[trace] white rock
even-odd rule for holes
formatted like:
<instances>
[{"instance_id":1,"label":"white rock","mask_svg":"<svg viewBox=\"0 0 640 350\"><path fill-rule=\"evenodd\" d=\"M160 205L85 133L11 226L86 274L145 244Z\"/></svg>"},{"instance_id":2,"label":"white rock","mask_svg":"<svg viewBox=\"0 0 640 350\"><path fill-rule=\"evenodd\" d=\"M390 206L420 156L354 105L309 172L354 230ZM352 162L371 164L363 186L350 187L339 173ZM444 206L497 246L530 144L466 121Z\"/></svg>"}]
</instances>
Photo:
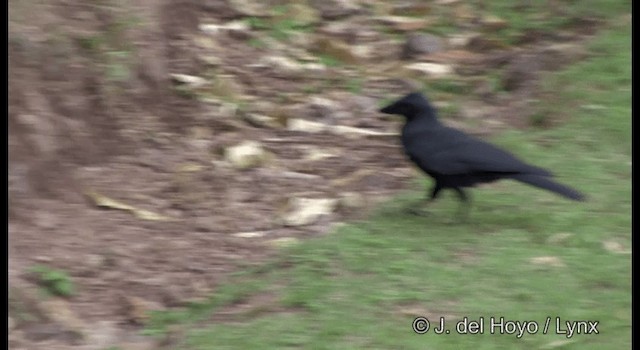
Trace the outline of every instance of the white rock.
<instances>
[{"instance_id":1,"label":"white rock","mask_svg":"<svg viewBox=\"0 0 640 350\"><path fill-rule=\"evenodd\" d=\"M404 66L404 68L410 71L424 74L428 76L436 77L445 76L453 73L453 69L451 65L432 63L422 62L418 62L420 63L415 63Z\"/></svg>"},{"instance_id":2,"label":"white rock","mask_svg":"<svg viewBox=\"0 0 640 350\"><path fill-rule=\"evenodd\" d=\"M335 154L319 148L310 148L306 150L306 154L304 158L305 160L312 161L316 161L328 158L336 157L337 155Z\"/></svg>"},{"instance_id":3,"label":"white rock","mask_svg":"<svg viewBox=\"0 0 640 350\"><path fill-rule=\"evenodd\" d=\"M313 133L318 133L323 131L327 129L327 125L323 123L315 122L297 118L293 119L289 119L287 122L287 129L293 131L299 131Z\"/></svg>"},{"instance_id":4,"label":"white rock","mask_svg":"<svg viewBox=\"0 0 640 350\"><path fill-rule=\"evenodd\" d=\"M449 37L448 40L449 45L454 48L464 48L468 46L472 39L473 39L481 35L477 33L461 33L459 34L454 34Z\"/></svg>"},{"instance_id":5,"label":"white rock","mask_svg":"<svg viewBox=\"0 0 640 350\"><path fill-rule=\"evenodd\" d=\"M287 226L302 226L310 224L318 220L321 216L329 214L333 212L337 204L338 200L329 198L320 199L300 198L292 198L289 202L291 209L288 213L283 216L283 224Z\"/></svg>"},{"instance_id":6,"label":"white rock","mask_svg":"<svg viewBox=\"0 0 640 350\"><path fill-rule=\"evenodd\" d=\"M325 65L320 63L308 63L304 64L305 71L306 70L310 72L313 72L317 73L326 71L327 69Z\"/></svg>"},{"instance_id":7,"label":"white rock","mask_svg":"<svg viewBox=\"0 0 640 350\"><path fill-rule=\"evenodd\" d=\"M269 245L270 244L277 248L283 248L291 246L298 243L299 241L300 240L294 237L282 237L280 238L274 239L269 241Z\"/></svg>"},{"instance_id":8,"label":"white rock","mask_svg":"<svg viewBox=\"0 0 640 350\"><path fill-rule=\"evenodd\" d=\"M193 88L197 88L206 85L208 81L205 79L201 77L184 74L174 73L175 74L170 74L171 78L175 81L182 84L188 85Z\"/></svg>"},{"instance_id":9,"label":"white rock","mask_svg":"<svg viewBox=\"0 0 640 350\"><path fill-rule=\"evenodd\" d=\"M249 232L240 232L232 234L232 236L240 238L259 238L265 236L266 233L262 231L251 231Z\"/></svg>"},{"instance_id":10,"label":"white rock","mask_svg":"<svg viewBox=\"0 0 640 350\"><path fill-rule=\"evenodd\" d=\"M217 34L224 31L246 32L250 32L250 27L247 22L239 21L233 21L222 24L200 24L199 29L203 32L209 34Z\"/></svg>"},{"instance_id":11,"label":"white rock","mask_svg":"<svg viewBox=\"0 0 640 350\"><path fill-rule=\"evenodd\" d=\"M261 144L255 141L247 141L238 145L230 147L225 150L225 159L231 163L235 167L239 169L246 169L258 166L264 163L267 156L266 151L262 148Z\"/></svg>"},{"instance_id":12,"label":"white rock","mask_svg":"<svg viewBox=\"0 0 640 350\"><path fill-rule=\"evenodd\" d=\"M282 123L277 120L277 118L256 113L247 113L243 114L243 118L250 124L254 126L261 127L274 128L278 128L282 127Z\"/></svg>"}]
</instances>

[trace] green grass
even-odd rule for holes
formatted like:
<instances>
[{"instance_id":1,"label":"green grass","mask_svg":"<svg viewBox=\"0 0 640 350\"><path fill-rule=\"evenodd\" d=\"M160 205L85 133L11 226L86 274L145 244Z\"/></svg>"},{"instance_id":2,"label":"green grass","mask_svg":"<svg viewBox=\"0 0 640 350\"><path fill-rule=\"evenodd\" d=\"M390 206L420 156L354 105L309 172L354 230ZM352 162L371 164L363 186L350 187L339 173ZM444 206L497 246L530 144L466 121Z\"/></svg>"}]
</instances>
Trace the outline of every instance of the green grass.
<instances>
[{"instance_id":1,"label":"green grass","mask_svg":"<svg viewBox=\"0 0 640 350\"><path fill-rule=\"evenodd\" d=\"M613 241L630 250L631 228L631 94L630 25L621 24L595 38L590 48L596 55L545 80L550 116L563 122L549 130L510 131L493 140L534 164L553 169L559 180L588 194L588 202L576 203L524 185L506 181L472 190L473 207L468 224L448 224L458 205L453 193L446 193L431 209L431 217L417 217L405 214L402 209L423 197L423 186L382 206L368 221L350 224L328 235L304 241L283 251L281 255L269 264L237 273L209 299L181 310L157 313L146 332L162 335L170 325L181 325L189 330L181 348L201 349L284 348L339 349L533 349L551 348L572 349L624 349L630 347L631 267L630 254L608 250L603 243ZM540 333L517 338L514 334L489 334L489 318L493 316L516 321L537 321ZM599 321L598 335L555 335L555 319ZM415 316L427 316L433 321L446 315L451 335L415 334L410 327ZM222 308L232 308L242 302L250 304L266 295L269 302L214 323L210 317ZM455 321L485 317L484 335L460 335L455 333ZM561 265L532 263L536 257L551 257ZM548 335L541 334L547 316L553 318Z\"/></svg>"},{"instance_id":2,"label":"green grass","mask_svg":"<svg viewBox=\"0 0 640 350\"><path fill-rule=\"evenodd\" d=\"M288 14L289 6L283 5L276 6L271 9L271 14L273 17L265 19L256 17L247 17L246 21L253 30L267 31L271 37L282 42L288 40L293 32L308 32L312 30L313 26L296 20L294 15Z\"/></svg>"},{"instance_id":3,"label":"green grass","mask_svg":"<svg viewBox=\"0 0 640 350\"><path fill-rule=\"evenodd\" d=\"M319 54L318 57L320 63L327 67L337 67L343 65L342 61L337 58L334 57L326 54Z\"/></svg>"},{"instance_id":4,"label":"green grass","mask_svg":"<svg viewBox=\"0 0 640 350\"><path fill-rule=\"evenodd\" d=\"M30 269L33 274L35 274L38 282L46 294L67 297L72 296L75 292L75 287L69 275L64 271L41 265L36 265Z\"/></svg>"},{"instance_id":5,"label":"green grass","mask_svg":"<svg viewBox=\"0 0 640 350\"><path fill-rule=\"evenodd\" d=\"M456 6L435 6L433 16L435 23L424 30L436 34L445 35L459 32L459 26L467 24L468 19L461 18L460 13L465 12L469 15L482 17L488 14L497 16L506 22L506 26L495 31L492 36L506 44L512 44L518 41L522 34L529 31L551 34L573 27L580 26L579 22L586 19L600 21L616 21L616 16L622 13L630 13L631 0L614 1L608 0L568 0L546 1L533 1L493 0L491 1L472 1L462 2ZM587 29L591 29L592 24L587 24L579 31L583 32ZM467 11L461 11L462 6L466 7Z\"/></svg>"}]
</instances>

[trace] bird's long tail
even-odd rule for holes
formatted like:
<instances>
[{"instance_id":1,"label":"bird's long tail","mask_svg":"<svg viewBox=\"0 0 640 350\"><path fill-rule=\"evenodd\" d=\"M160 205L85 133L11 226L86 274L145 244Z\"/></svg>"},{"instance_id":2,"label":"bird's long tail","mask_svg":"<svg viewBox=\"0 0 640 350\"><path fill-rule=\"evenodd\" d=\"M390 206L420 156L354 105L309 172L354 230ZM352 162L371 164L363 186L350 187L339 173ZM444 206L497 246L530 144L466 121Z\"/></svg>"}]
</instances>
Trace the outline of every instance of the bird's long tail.
<instances>
[{"instance_id":1,"label":"bird's long tail","mask_svg":"<svg viewBox=\"0 0 640 350\"><path fill-rule=\"evenodd\" d=\"M529 174L518 174L512 177L514 179L537 187L551 191L570 199L578 201L585 201L585 196L581 193L565 185L560 184L544 176Z\"/></svg>"}]
</instances>

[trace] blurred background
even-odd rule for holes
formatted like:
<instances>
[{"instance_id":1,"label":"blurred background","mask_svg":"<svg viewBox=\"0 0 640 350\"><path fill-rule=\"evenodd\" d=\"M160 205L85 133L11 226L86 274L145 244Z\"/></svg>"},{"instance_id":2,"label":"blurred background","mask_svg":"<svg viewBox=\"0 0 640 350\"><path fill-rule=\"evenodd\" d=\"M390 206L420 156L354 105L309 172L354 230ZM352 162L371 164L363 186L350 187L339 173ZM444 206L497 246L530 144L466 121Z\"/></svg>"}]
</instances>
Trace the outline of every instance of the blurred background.
<instances>
[{"instance_id":1,"label":"blurred background","mask_svg":"<svg viewBox=\"0 0 640 350\"><path fill-rule=\"evenodd\" d=\"M200 1L9 1L8 217L9 347L18 349L349 348L549 348L630 348L631 166L631 1L593 0L505 1L214 0ZM448 221L458 206L453 194L445 194L427 218L407 215L404 209L423 198L430 183L408 162L398 143L402 119L379 115L378 108L416 89L428 95L443 122L507 148L530 163L553 169L559 180L587 194L589 202L574 204L542 191L506 181L472 189L473 205L469 223L453 225ZM492 316L543 323L547 317L599 321L600 335L529 334L521 338L507 335L415 335L410 326L414 317L451 320Z\"/></svg>"}]
</instances>

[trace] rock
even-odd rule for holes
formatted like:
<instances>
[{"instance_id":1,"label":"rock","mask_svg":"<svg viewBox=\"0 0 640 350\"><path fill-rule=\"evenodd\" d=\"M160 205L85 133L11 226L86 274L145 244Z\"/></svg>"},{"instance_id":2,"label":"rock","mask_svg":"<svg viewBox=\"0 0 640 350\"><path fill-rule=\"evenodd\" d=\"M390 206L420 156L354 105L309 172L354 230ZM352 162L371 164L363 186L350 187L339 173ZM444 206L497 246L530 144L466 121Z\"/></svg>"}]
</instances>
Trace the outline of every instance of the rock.
<instances>
[{"instance_id":1,"label":"rock","mask_svg":"<svg viewBox=\"0 0 640 350\"><path fill-rule=\"evenodd\" d=\"M313 146L308 146L310 147L305 150L305 155L303 159L307 161L317 161L329 158L335 157L337 156L336 154L320 148Z\"/></svg>"},{"instance_id":2,"label":"rock","mask_svg":"<svg viewBox=\"0 0 640 350\"><path fill-rule=\"evenodd\" d=\"M238 169L247 169L259 166L265 163L268 157L267 152L262 147L260 143L255 141L246 141L238 145L230 147L225 150L225 159Z\"/></svg>"},{"instance_id":3,"label":"rock","mask_svg":"<svg viewBox=\"0 0 640 350\"><path fill-rule=\"evenodd\" d=\"M281 56L277 56L273 55L271 56L265 56L261 58L259 62L269 67L275 71L279 75L283 77L288 77L297 75L303 72L304 70L303 66L299 63L287 57Z\"/></svg>"},{"instance_id":4,"label":"rock","mask_svg":"<svg viewBox=\"0 0 640 350\"><path fill-rule=\"evenodd\" d=\"M311 224L318 220L321 216L331 214L335 208L337 203L337 199L326 198L322 199L300 198L292 198L288 203L289 211L282 217L282 221L285 226L302 226Z\"/></svg>"},{"instance_id":5,"label":"rock","mask_svg":"<svg viewBox=\"0 0 640 350\"><path fill-rule=\"evenodd\" d=\"M353 45L352 50L352 52L359 61L365 61L369 60L373 58L374 51L375 51L372 46L364 44L359 44L361 45Z\"/></svg>"},{"instance_id":6,"label":"rock","mask_svg":"<svg viewBox=\"0 0 640 350\"><path fill-rule=\"evenodd\" d=\"M209 82L205 79L197 76L192 76L192 75L173 73L175 74L170 74L171 78L175 81L181 84L186 85L191 88L199 88L207 84Z\"/></svg>"},{"instance_id":7,"label":"rock","mask_svg":"<svg viewBox=\"0 0 640 350\"><path fill-rule=\"evenodd\" d=\"M428 24L426 20L419 18L414 18L398 16L382 16L375 19L384 25L390 26L394 30L402 32L417 31L426 28Z\"/></svg>"},{"instance_id":8,"label":"rock","mask_svg":"<svg viewBox=\"0 0 640 350\"><path fill-rule=\"evenodd\" d=\"M230 119L236 116L238 111L238 105L235 103L222 101L218 99L208 97L200 100L206 105L209 112L204 115L208 118L225 119ZM198 134L193 136L209 135L211 131L206 131L202 129L199 129Z\"/></svg>"},{"instance_id":9,"label":"rock","mask_svg":"<svg viewBox=\"0 0 640 350\"><path fill-rule=\"evenodd\" d=\"M413 33L408 36L403 49L403 59L410 59L420 56L432 54L443 50L443 40L439 37L431 34L421 33Z\"/></svg>"},{"instance_id":10,"label":"rock","mask_svg":"<svg viewBox=\"0 0 640 350\"><path fill-rule=\"evenodd\" d=\"M251 125L255 127L278 128L283 127L287 123L284 124L276 118L269 116L256 113L246 113L242 116L245 121Z\"/></svg>"},{"instance_id":11,"label":"rock","mask_svg":"<svg viewBox=\"0 0 640 350\"><path fill-rule=\"evenodd\" d=\"M298 243L299 241L300 240L294 237L282 237L280 238L274 239L269 241L269 245L270 244L277 248L283 248L291 246Z\"/></svg>"},{"instance_id":12,"label":"rock","mask_svg":"<svg viewBox=\"0 0 640 350\"><path fill-rule=\"evenodd\" d=\"M288 171L284 170L286 171L281 171L278 175L282 177L290 179L303 180L322 180L322 176L314 174L303 173L299 172L292 171Z\"/></svg>"},{"instance_id":13,"label":"rock","mask_svg":"<svg viewBox=\"0 0 640 350\"><path fill-rule=\"evenodd\" d=\"M429 63L419 62L421 63L415 63L403 66L403 68L411 73L420 73L426 76L433 77L440 77L448 75L453 73L453 67L449 65L445 64Z\"/></svg>"},{"instance_id":14,"label":"rock","mask_svg":"<svg viewBox=\"0 0 640 350\"><path fill-rule=\"evenodd\" d=\"M323 123L310 121L298 118L292 118L287 121L287 129L293 131L299 131L313 133L318 133L324 131L329 127Z\"/></svg>"},{"instance_id":15,"label":"rock","mask_svg":"<svg viewBox=\"0 0 640 350\"><path fill-rule=\"evenodd\" d=\"M232 234L232 236L240 238L257 238L264 237L266 234L266 232L262 231L252 231L248 232L240 232Z\"/></svg>"},{"instance_id":16,"label":"rock","mask_svg":"<svg viewBox=\"0 0 640 350\"><path fill-rule=\"evenodd\" d=\"M322 119L322 118L333 117L339 109L339 107L337 103L330 99L318 96L312 96L308 105L310 110L310 114L315 118Z\"/></svg>"},{"instance_id":17,"label":"rock","mask_svg":"<svg viewBox=\"0 0 640 350\"><path fill-rule=\"evenodd\" d=\"M274 71L279 76L285 78L289 78L293 77L298 78L307 76L307 72L317 73L326 70L326 68L323 64L317 63L302 63L284 56L277 56L266 56L262 58L256 66L261 65L268 67Z\"/></svg>"},{"instance_id":18,"label":"rock","mask_svg":"<svg viewBox=\"0 0 640 350\"><path fill-rule=\"evenodd\" d=\"M481 19L481 24L482 26L485 30L494 31L500 30L508 27L509 23L505 20L501 18L494 15L487 15Z\"/></svg>"},{"instance_id":19,"label":"rock","mask_svg":"<svg viewBox=\"0 0 640 350\"><path fill-rule=\"evenodd\" d=\"M311 74L320 74L326 71L327 67L323 64L319 63L305 63L302 67L306 70L305 71Z\"/></svg>"},{"instance_id":20,"label":"rock","mask_svg":"<svg viewBox=\"0 0 640 350\"><path fill-rule=\"evenodd\" d=\"M225 32L239 39L246 39L251 37L251 27L247 22L243 21L232 21L222 24L200 24L199 29L203 32L209 34L217 34Z\"/></svg>"},{"instance_id":21,"label":"rock","mask_svg":"<svg viewBox=\"0 0 640 350\"><path fill-rule=\"evenodd\" d=\"M46 256L40 255L35 257L34 260L40 263L49 263L53 261L53 260L50 256Z\"/></svg>"}]
</instances>

